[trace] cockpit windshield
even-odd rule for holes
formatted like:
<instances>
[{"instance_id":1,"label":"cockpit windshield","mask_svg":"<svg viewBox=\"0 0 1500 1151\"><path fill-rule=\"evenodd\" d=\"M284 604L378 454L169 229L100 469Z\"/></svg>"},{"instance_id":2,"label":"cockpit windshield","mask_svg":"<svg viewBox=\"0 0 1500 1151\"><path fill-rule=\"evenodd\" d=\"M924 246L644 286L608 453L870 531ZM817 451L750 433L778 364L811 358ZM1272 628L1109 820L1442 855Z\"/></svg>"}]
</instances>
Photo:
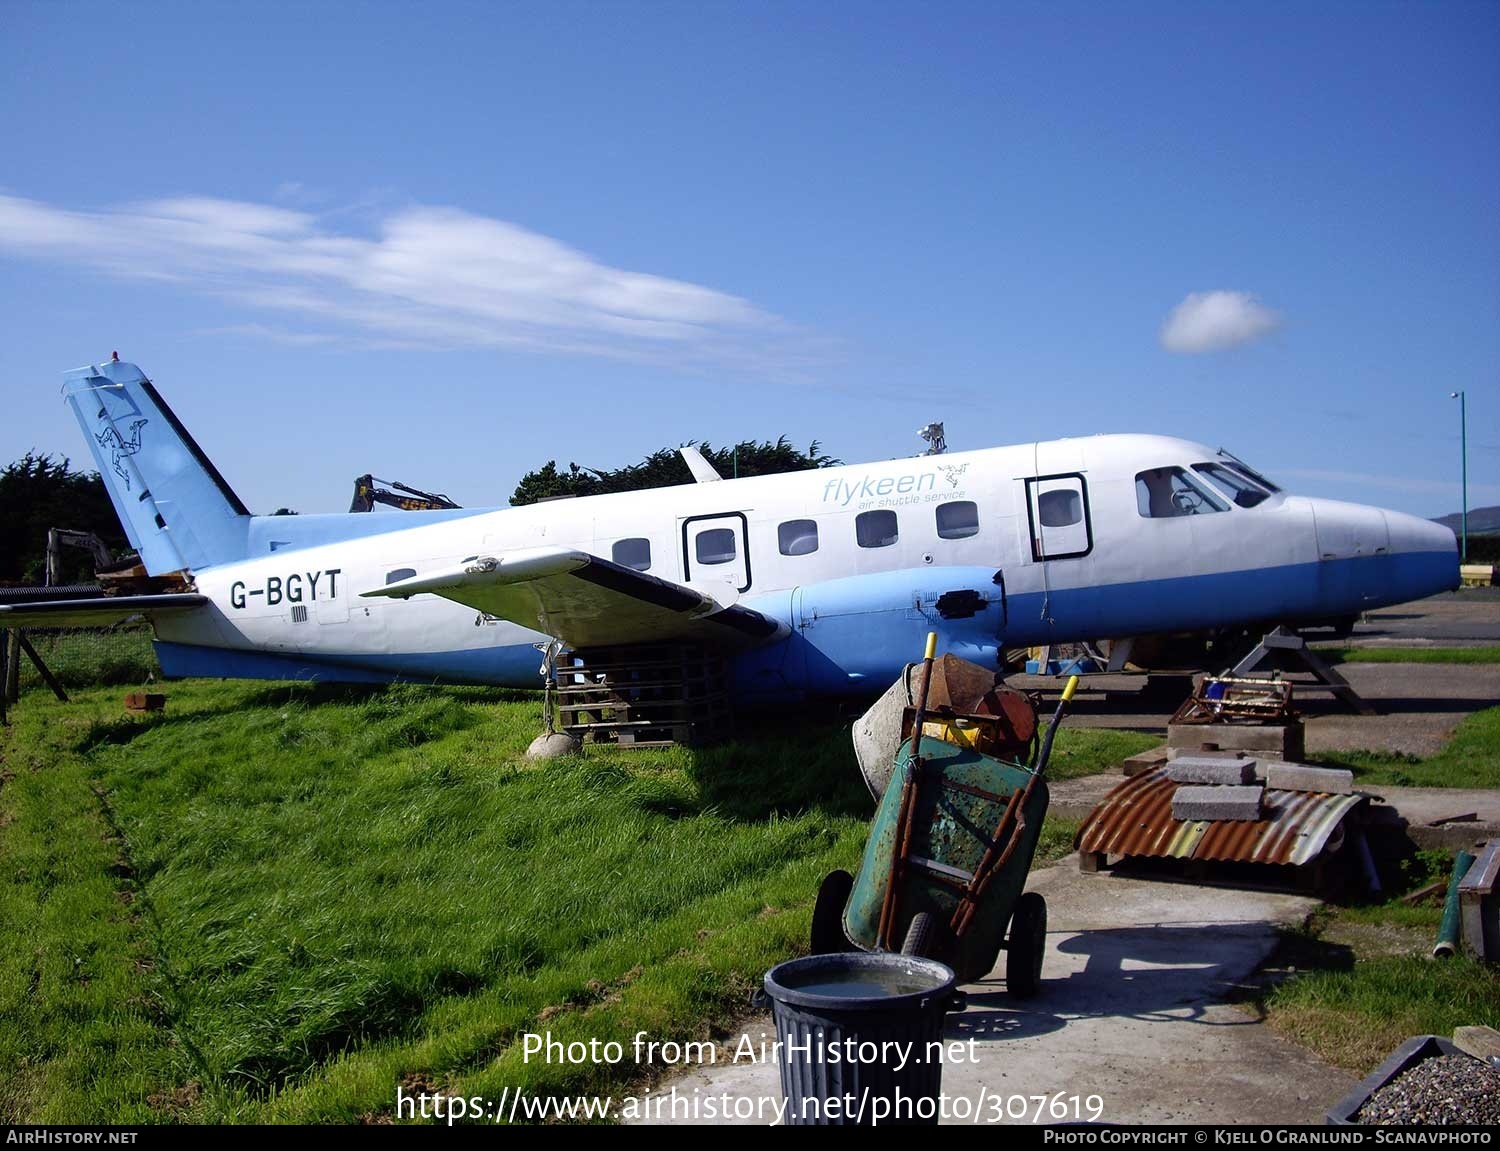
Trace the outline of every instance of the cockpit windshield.
<instances>
[{"instance_id":1,"label":"cockpit windshield","mask_svg":"<svg viewBox=\"0 0 1500 1151\"><path fill-rule=\"evenodd\" d=\"M1243 508L1255 507L1269 497L1270 492L1227 464L1205 462L1194 465L1194 470L1204 476L1236 505Z\"/></svg>"},{"instance_id":2,"label":"cockpit windshield","mask_svg":"<svg viewBox=\"0 0 1500 1151\"><path fill-rule=\"evenodd\" d=\"M1258 471L1254 469L1226 449L1220 448L1219 453L1222 462L1235 471L1272 493L1280 493L1282 489Z\"/></svg>"}]
</instances>

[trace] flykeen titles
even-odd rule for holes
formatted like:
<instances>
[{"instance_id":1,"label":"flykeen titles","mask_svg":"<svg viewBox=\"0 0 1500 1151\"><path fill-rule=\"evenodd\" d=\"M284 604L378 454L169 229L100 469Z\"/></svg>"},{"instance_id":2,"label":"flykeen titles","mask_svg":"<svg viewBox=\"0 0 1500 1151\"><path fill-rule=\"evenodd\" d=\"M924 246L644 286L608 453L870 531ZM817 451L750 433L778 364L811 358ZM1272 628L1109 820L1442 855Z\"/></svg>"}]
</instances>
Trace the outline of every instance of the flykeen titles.
<instances>
[{"instance_id":1,"label":"flykeen titles","mask_svg":"<svg viewBox=\"0 0 1500 1151\"><path fill-rule=\"evenodd\" d=\"M856 500L863 501L894 495L908 495L934 490L937 478L935 471L918 475L887 476L876 479L868 476L859 481L849 481L839 478L830 479L824 486L823 503L833 502L842 507L846 507Z\"/></svg>"}]
</instances>

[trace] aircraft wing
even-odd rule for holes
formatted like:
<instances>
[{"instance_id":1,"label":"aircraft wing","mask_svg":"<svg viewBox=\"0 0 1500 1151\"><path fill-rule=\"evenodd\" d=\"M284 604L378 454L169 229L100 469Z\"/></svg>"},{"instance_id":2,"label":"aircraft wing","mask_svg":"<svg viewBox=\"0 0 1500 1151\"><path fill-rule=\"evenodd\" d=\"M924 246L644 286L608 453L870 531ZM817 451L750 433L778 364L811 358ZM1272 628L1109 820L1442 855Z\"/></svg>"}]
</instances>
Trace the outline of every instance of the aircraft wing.
<instances>
[{"instance_id":1,"label":"aircraft wing","mask_svg":"<svg viewBox=\"0 0 1500 1151\"><path fill-rule=\"evenodd\" d=\"M194 593L99 597L76 599L44 600L12 604L0 604L0 628L96 628L110 626L132 617L142 615L152 618L163 615L179 614L200 608L209 603L209 597Z\"/></svg>"},{"instance_id":2,"label":"aircraft wing","mask_svg":"<svg viewBox=\"0 0 1500 1151\"><path fill-rule=\"evenodd\" d=\"M722 601L734 593L726 586L724 596L652 576L575 549L535 548L497 556L479 556L457 567L417 575L361 594L367 597L409 598L413 594L432 593L554 637L575 648L685 640L744 646L766 642L786 634L786 625L755 610Z\"/></svg>"}]
</instances>

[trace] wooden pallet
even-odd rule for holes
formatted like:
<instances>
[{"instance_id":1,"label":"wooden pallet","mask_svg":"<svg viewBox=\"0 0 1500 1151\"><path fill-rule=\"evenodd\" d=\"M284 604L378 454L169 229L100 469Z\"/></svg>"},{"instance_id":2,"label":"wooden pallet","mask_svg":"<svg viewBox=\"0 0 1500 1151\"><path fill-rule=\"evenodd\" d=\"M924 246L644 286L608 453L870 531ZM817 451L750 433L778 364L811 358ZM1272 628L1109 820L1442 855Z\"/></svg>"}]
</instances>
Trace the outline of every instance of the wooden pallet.
<instances>
[{"instance_id":1,"label":"wooden pallet","mask_svg":"<svg viewBox=\"0 0 1500 1151\"><path fill-rule=\"evenodd\" d=\"M698 644L664 644L563 651L556 658L550 683L559 729L585 742L637 747L658 747L676 744L698 746L726 739L732 732L728 673L722 656Z\"/></svg>"}]
</instances>

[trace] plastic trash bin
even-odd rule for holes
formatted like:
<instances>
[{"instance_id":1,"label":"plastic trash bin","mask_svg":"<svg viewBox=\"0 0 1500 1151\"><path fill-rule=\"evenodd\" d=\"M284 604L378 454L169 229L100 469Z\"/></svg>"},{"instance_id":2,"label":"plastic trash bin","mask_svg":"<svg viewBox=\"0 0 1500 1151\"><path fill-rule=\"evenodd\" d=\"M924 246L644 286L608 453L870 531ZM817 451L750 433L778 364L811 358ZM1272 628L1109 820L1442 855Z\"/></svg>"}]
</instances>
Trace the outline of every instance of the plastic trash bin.
<instances>
[{"instance_id":1,"label":"plastic trash bin","mask_svg":"<svg viewBox=\"0 0 1500 1151\"><path fill-rule=\"evenodd\" d=\"M764 976L764 992L771 1005L780 1049L778 1062L789 1124L860 1125L937 1122L942 1070L942 1032L945 1015L964 1008L965 994L956 989L953 969L935 961L890 953L853 952L812 956L780 964Z\"/></svg>"}]
</instances>

